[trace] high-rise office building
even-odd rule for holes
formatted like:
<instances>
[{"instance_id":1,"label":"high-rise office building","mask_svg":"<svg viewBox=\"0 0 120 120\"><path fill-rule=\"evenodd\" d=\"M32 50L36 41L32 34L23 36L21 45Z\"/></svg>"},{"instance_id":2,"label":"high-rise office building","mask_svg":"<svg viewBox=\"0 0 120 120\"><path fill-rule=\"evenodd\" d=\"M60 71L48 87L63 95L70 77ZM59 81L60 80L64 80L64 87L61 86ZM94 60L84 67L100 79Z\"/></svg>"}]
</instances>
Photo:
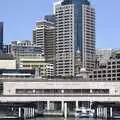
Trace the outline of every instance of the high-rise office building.
<instances>
[{"instance_id":1,"label":"high-rise office building","mask_svg":"<svg viewBox=\"0 0 120 120\"><path fill-rule=\"evenodd\" d=\"M0 50L4 49L3 48L3 22L0 22Z\"/></svg>"},{"instance_id":2,"label":"high-rise office building","mask_svg":"<svg viewBox=\"0 0 120 120\"><path fill-rule=\"evenodd\" d=\"M81 68L86 68L87 71L91 71L94 68L95 64L95 9L93 8L88 0L63 0L63 2L55 7L56 23L56 75L59 76L75 76L79 72Z\"/></svg>"},{"instance_id":3,"label":"high-rise office building","mask_svg":"<svg viewBox=\"0 0 120 120\"><path fill-rule=\"evenodd\" d=\"M60 5L62 5L60 4L64 1L62 0L54 0L53 5L53 14L55 14L56 8L57 7Z\"/></svg>"},{"instance_id":4,"label":"high-rise office building","mask_svg":"<svg viewBox=\"0 0 120 120\"><path fill-rule=\"evenodd\" d=\"M42 53L45 57L46 62L48 62L54 64L55 64L55 24L52 22L44 20L36 22L36 27L33 31L33 44L38 45L41 47Z\"/></svg>"}]
</instances>

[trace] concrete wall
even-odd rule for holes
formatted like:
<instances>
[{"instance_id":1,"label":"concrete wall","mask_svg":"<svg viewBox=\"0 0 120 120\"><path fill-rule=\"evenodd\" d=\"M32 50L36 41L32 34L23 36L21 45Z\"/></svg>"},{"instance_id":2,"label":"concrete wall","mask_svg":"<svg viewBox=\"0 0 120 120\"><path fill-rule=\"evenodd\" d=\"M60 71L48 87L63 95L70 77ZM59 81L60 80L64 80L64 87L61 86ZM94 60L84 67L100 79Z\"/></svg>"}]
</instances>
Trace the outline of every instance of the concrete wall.
<instances>
[{"instance_id":1,"label":"concrete wall","mask_svg":"<svg viewBox=\"0 0 120 120\"><path fill-rule=\"evenodd\" d=\"M110 93L106 95L120 95L120 82L46 82L32 81L34 82L30 81L31 82L26 81L8 82L9 81L3 83L4 90L3 95L16 95L16 89L34 89L32 90L37 89L109 89ZM87 94L90 95L92 94ZM96 94L99 95L101 94Z\"/></svg>"},{"instance_id":2,"label":"concrete wall","mask_svg":"<svg viewBox=\"0 0 120 120\"><path fill-rule=\"evenodd\" d=\"M0 69L16 69L16 60L0 60Z\"/></svg>"}]
</instances>

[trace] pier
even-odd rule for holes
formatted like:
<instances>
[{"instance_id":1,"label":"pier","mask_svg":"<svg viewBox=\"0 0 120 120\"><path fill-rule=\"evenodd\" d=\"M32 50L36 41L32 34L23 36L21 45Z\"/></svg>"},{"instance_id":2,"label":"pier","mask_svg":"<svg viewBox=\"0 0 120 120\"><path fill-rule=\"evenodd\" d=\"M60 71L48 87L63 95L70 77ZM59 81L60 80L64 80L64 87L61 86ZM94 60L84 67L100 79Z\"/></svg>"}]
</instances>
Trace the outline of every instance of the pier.
<instances>
[{"instance_id":1,"label":"pier","mask_svg":"<svg viewBox=\"0 0 120 120\"><path fill-rule=\"evenodd\" d=\"M40 101L40 102L19 102L0 103L0 106L1 110L6 111L6 116L7 114L9 118L17 118L26 119L33 118L39 116L55 116L66 117L64 118L71 117L69 116L75 117L75 109L78 107L79 108L84 106L85 107L89 108L90 102L88 101L80 101L78 102L78 106L76 106L75 102L73 101L70 102L66 101L63 104L65 105L59 106L61 105L60 102L55 102L51 101L48 105L48 103L44 101ZM114 103L106 102L93 102L91 108L95 110L95 112L94 117L97 118L114 118L119 116L120 110L120 103L118 103L112 102ZM64 108L61 107L64 106Z\"/></svg>"},{"instance_id":2,"label":"pier","mask_svg":"<svg viewBox=\"0 0 120 120\"><path fill-rule=\"evenodd\" d=\"M98 82L92 81L74 80L58 80L60 81L55 80L35 79L31 79L27 80L23 79L18 80L16 79L2 79L1 82L1 87L2 93L0 97L0 108L5 109L12 112L15 117L16 117L24 119L33 118L37 116L64 116L65 118L70 116L74 116L74 115L76 108L84 107L91 108L95 110L95 114L94 117L101 118L112 118L117 117L119 116L120 108L120 82L96 81ZM117 110L118 114L115 114Z\"/></svg>"}]
</instances>

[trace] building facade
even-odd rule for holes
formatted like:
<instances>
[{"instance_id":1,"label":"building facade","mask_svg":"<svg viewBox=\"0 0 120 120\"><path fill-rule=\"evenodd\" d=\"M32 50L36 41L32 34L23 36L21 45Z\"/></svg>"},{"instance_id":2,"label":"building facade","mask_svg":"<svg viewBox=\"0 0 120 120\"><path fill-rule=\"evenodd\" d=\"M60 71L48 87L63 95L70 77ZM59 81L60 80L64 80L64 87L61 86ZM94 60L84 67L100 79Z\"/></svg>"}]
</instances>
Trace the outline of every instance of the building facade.
<instances>
[{"instance_id":1,"label":"building facade","mask_svg":"<svg viewBox=\"0 0 120 120\"><path fill-rule=\"evenodd\" d=\"M69 0L65 0L61 3L62 4L55 7L56 23L56 75L59 76L74 76L79 72L81 68L86 68L87 71L90 71L94 68L95 64L95 9L89 4L91 3L87 1L89 0L79 0L81 1L73 0L74 1ZM79 63L77 62L76 64L76 58L81 59L80 60L80 65L75 65Z\"/></svg>"},{"instance_id":2,"label":"building facade","mask_svg":"<svg viewBox=\"0 0 120 120\"><path fill-rule=\"evenodd\" d=\"M107 63L107 59L108 61L110 57L111 57L113 49L109 48L105 49L101 48L102 49L96 49L96 58L98 62L98 64L106 64Z\"/></svg>"},{"instance_id":3,"label":"building facade","mask_svg":"<svg viewBox=\"0 0 120 120\"><path fill-rule=\"evenodd\" d=\"M105 64L100 64L99 67L94 70L93 69L93 73L92 71L89 76L90 80L105 81L119 81L120 79L120 50L113 50L110 57L109 56L109 60L107 57L107 60L103 63Z\"/></svg>"},{"instance_id":4,"label":"building facade","mask_svg":"<svg viewBox=\"0 0 120 120\"><path fill-rule=\"evenodd\" d=\"M54 64L55 64L55 24L49 21L43 20L44 21L40 21L36 22L36 27L33 31L33 44L35 45L39 45L41 47L42 53L45 57L46 62L48 62Z\"/></svg>"},{"instance_id":5,"label":"building facade","mask_svg":"<svg viewBox=\"0 0 120 120\"><path fill-rule=\"evenodd\" d=\"M56 82L55 82L56 80L52 79L54 80L36 79L32 79L24 80L26 79L21 79L21 81L14 80L6 81L3 82L4 88L4 95L22 95L20 96L29 95L38 95L42 96L43 95L47 95L47 97L53 96L58 98L58 96L60 97L64 96L66 97L62 97L65 98L68 97L67 96L72 97L76 98L80 96L81 98L85 95L86 96L87 94L86 100L88 96L99 96L103 97L105 95L120 95L120 86L119 82L98 82L92 81L94 82L85 81L87 82L79 81L75 81L77 82L66 80L63 79L63 80ZM13 86L12 88L11 90L11 86ZM104 85L104 89L103 87ZM10 93L9 91L10 89ZM66 96L64 95L68 95ZM96 101L98 101L97 99Z\"/></svg>"},{"instance_id":6,"label":"building facade","mask_svg":"<svg viewBox=\"0 0 120 120\"><path fill-rule=\"evenodd\" d=\"M20 63L21 62L19 62L21 58L27 59L30 58L34 59L39 58L43 57L42 56L41 51L41 47L39 46L33 45L31 41L27 40L22 40L24 41L13 41L10 46L10 50L9 50L12 55L14 56L17 61L17 66L19 69Z\"/></svg>"},{"instance_id":7,"label":"building facade","mask_svg":"<svg viewBox=\"0 0 120 120\"><path fill-rule=\"evenodd\" d=\"M24 41L13 41L10 46L9 48L11 49L8 50L8 47L6 46L4 47L7 47L4 51L6 52L8 51L12 54L16 60L16 65L17 69L20 69L35 70L36 73L38 77L45 77L54 76L54 68L53 64L46 62L45 59L44 55L42 54L42 50L40 46L41 45L35 45L35 44L33 45L31 41L27 40L22 40Z\"/></svg>"},{"instance_id":8,"label":"building facade","mask_svg":"<svg viewBox=\"0 0 120 120\"><path fill-rule=\"evenodd\" d=\"M32 45L32 41L28 40L20 40L22 41L19 40L17 41L12 41L11 44L13 45L26 46Z\"/></svg>"},{"instance_id":9,"label":"building facade","mask_svg":"<svg viewBox=\"0 0 120 120\"><path fill-rule=\"evenodd\" d=\"M20 62L20 68L23 69L35 69L36 71L36 75L37 73L38 77L42 76L40 77L50 77L54 76L54 68L53 64L47 63L46 63L44 58L40 58L36 59L38 58L34 59L30 58L27 59L21 58L19 62Z\"/></svg>"},{"instance_id":10,"label":"building facade","mask_svg":"<svg viewBox=\"0 0 120 120\"><path fill-rule=\"evenodd\" d=\"M8 44L4 45L3 46L3 53L8 54L12 53L11 52L11 44L6 45Z\"/></svg>"},{"instance_id":11,"label":"building facade","mask_svg":"<svg viewBox=\"0 0 120 120\"><path fill-rule=\"evenodd\" d=\"M53 4L53 13L55 16L56 8L57 6L58 8L59 4L60 6L63 1L64 0L57 0L59 1L54 1Z\"/></svg>"},{"instance_id":12,"label":"building facade","mask_svg":"<svg viewBox=\"0 0 120 120\"><path fill-rule=\"evenodd\" d=\"M0 50L4 49L3 48L3 22L0 22Z\"/></svg>"},{"instance_id":13,"label":"building facade","mask_svg":"<svg viewBox=\"0 0 120 120\"><path fill-rule=\"evenodd\" d=\"M31 41L27 40L22 40L24 41L11 41L13 42L9 45L4 45L3 50L4 53L8 53L12 55L16 60L16 66L19 70L20 66L20 59L22 58L26 59L30 58L34 59L41 58L42 57L41 52L41 47L39 46L33 45Z\"/></svg>"},{"instance_id":14,"label":"building facade","mask_svg":"<svg viewBox=\"0 0 120 120\"><path fill-rule=\"evenodd\" d=\"M16 61L12 55L8 54L0 53L0 69L16 69Z\"/></svg>"},{"instance_id":15,"label":"building facade","mask_svg":"<svg viewBox=\"0 0 120 120\"><path fill-rule=\"evenodd\" d=\"M7 59L9 60L0 60L0 69L16 69L16 60L11 60Z\"/></svg>"}]
</instances>

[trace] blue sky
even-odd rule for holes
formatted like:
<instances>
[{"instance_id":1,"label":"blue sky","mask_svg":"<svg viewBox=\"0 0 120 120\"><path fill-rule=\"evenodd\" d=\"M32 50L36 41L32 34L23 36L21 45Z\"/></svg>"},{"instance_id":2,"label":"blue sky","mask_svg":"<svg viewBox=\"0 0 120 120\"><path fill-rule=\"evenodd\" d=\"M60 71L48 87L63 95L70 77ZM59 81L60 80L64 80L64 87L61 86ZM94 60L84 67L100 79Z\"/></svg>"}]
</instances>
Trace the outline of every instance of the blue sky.
<instances>
[{"instance_id":1,"label":"blue sky","mask_svg":"<svg viewBox=\"0 0 120 120\"><path fill-rule=\"evenodd\" d=\"M35 25L35 21L39 19L43 19L44 17L44 15L51 14L52 12L52 4L53 0L0 0L0 21L4 21L5 30L4 33L4 43L10 43L10 41L19 40L30 39L31 41L32 37L32 29L33 29ZM120 9L119 4L120 6L120 0L90 0L92 4L96 9L96 44L98 48L120 48Z\"/></svg>"}]
</instances>

